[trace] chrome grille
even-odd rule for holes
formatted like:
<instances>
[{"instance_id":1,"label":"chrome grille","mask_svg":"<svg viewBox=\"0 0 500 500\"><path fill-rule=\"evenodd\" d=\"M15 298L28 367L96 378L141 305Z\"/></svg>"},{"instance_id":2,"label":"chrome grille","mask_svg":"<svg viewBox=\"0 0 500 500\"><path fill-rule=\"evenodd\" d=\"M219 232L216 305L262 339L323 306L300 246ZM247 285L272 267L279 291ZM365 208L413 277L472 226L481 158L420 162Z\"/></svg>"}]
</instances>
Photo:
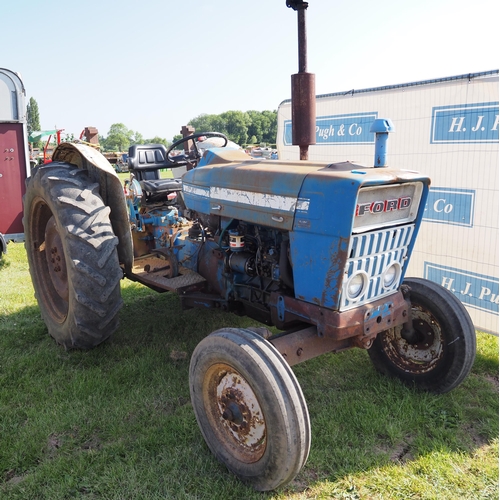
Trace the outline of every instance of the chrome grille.
<instances>
[{"instance_id":1,"label":"chrome grille","mask_svg":"<svg viewBox=\"0 0 500 500\"><path fill-rule=\"evenodd\" d=\"M344 276L341 299L340 310L344 311L376 300L392 293L399 288L402 278L401 274L390 286L384 286L383 279L384 271L394 263L402 269L408 254L408 250L415 228L414 224L352 235ZM346 290L350 278L360 271L368 276L368 283L362 294L351 300Z\"/></svg>"}]
</instances>

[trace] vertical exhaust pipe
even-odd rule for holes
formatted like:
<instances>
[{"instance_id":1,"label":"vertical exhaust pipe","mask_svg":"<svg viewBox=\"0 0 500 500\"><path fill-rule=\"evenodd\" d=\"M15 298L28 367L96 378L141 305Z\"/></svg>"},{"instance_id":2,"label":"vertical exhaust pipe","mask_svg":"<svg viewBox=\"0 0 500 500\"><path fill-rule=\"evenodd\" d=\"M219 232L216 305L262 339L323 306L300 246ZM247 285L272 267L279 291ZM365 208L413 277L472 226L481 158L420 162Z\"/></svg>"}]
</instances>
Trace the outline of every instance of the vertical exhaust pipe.
<instances>
[{"instance_id":1,"label":"vertical exhaust pipe","mask_svg":"<svg viewBox=\"0 0 500 500\"><path fill-rule=\"evenodd\" d=\"M299 145L300 153L300 160L308 160L308 153L309 145L316 144L316 136L315 125L316 117L315 94L315 75L307 72L307 47L306 20L305 16L308 3L301 0L286 0L287 7L291 8L297 12L298 26L298 46L299 72L291 76L292 96L292 145Z\"/></svg>"},{"instance_id":2,"label":"vertical exhaust pipe","mask_svg":"<svg viewBox=\"0 0 500 500\"><path fill-rule=\"evenodd\" d=\"M388 134L396 131L391 119L376 119L370 127L370 132L376 134L375 141L375 150L374 167L377 168L387 167L387 148Z\"/></svg>"}]
</instances>

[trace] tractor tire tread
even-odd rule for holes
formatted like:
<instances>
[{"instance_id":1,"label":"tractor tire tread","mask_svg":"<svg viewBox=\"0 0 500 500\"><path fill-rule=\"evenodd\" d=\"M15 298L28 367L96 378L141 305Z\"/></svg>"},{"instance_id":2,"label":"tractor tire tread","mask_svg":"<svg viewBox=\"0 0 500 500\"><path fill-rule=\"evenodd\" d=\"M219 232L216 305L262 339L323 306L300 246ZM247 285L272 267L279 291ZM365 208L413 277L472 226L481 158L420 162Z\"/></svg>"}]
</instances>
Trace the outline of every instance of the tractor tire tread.
<instances>
[{"instance_id":1,"label":"tractor tire tread","mask_svg":"<svg viewBox=\"0 0 500 500\"><path fill-rule=\"evenodd\" d=\"M120 294L120 283L123 273L119 265L117 253L118 238L114 234L109 217L111 209L105 205L99 195L99 185L88 178L85 172L72 165L58 162L38 167L34 172L28 184L26 198L29 204L36 197L41 197L50 208L57 223L59 234L65 248L67 271L70 282L69 286L70 302L67 319L60 325L52 318L48 307L44 304L48 299L44 295L46 288L37 283L37 273L30 268L35 288L35 296L40 304L42 315L49 328L49 332L56 340L67 348L91 348L108 338L118 326L118 313L122 305ZM30 218L28 205L25 209L24 223L29 232ZM33 253L32 244L28 236L27 243L28 254Z\"/></svg>"}]
</instances>

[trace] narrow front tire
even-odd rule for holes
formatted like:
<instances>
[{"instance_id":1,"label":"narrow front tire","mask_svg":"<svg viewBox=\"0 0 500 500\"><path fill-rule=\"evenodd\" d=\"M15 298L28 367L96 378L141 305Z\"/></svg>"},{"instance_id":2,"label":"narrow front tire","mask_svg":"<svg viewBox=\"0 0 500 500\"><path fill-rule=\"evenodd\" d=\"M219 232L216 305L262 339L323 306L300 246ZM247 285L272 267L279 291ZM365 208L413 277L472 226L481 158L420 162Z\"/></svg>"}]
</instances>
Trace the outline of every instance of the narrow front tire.
<instances>
[{"instance_id":1,"label":"narrow front tire","mask_svg":"<svg viewBox=\"0 0 500 500\"><path fill-rule=\"evenodd\" d=\"M302 392L293 372L273 345L251 330L226 328L214 332L199 343L192 356L190 367L190 387L192 404L201 431L210 450L227 468L243 481L250 484L258 491L272 490L289 482L296 476L306 462L310 447L310 425L308 411Z\"/></svg>"}]
</instances>

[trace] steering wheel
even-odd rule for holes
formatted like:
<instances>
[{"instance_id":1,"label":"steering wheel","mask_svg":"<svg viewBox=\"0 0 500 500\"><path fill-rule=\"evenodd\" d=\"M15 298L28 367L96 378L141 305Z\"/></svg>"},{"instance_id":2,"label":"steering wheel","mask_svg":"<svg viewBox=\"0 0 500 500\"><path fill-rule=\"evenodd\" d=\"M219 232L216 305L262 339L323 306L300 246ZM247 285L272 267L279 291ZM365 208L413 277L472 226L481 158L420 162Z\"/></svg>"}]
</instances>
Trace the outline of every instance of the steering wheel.
<instances>
[{"instance_id":1,"label":"steering wheel","mask_svg":"<svg viewBox=\"0 0 500 500\"><path fill-rule=\"evenodd\" d=\"M226 146L228 142L227 136L218 132L205 132L201 133L196 133L182 138L174 142L166 151L166 160L176 166L180 166L190 164L193 160L196 164L202 156L198 147L196 139L202 137L208 138L209 137L219 137L224 139L224 143L222 147ZM175 148L189 140L193 140L193 150L188 154L178 155L180 156L178 160L174 159L177 158L171 154Z\"/></svg>"}]
</instances>

